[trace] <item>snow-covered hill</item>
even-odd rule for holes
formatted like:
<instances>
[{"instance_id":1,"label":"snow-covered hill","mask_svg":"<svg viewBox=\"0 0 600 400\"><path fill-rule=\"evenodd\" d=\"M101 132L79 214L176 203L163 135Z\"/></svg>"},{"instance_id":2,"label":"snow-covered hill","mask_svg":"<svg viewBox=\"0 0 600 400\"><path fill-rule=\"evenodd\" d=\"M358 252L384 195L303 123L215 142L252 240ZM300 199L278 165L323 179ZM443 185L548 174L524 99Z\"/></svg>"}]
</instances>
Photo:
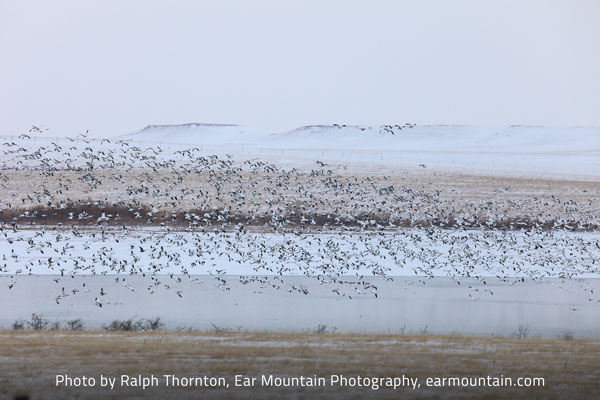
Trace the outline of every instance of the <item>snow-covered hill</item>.
<instances>
[{"instance_id":1,"label":"snow-covered hill","mask_svg":"<svg viewBox=\"0 0 600 400\"><path fill-rule=\"evenodd\" d=\"M530 175L595 177L600 176L600 127L487 126L433 125L414 126L409 124L377 126L315 125L304 126L290 131L272 132L233 125L207 124L196 124L180 125L151 125L140 131L119 137L144 144L159 143L166 144L171 143L199 146L218 153L257 155L290 164L301 164L315 158L352 164L370 163L391 166L435 167L475 172Z\"/></svg>"},{"instance_id":2,"label":"snow-covered hill","mask_svg":"<svg viewBox=\"0 0 600 400\"><path fill-rule=\"evenodd\" d=\"M397 125L374 126L318 125L311 125L284 132L272 132L235 125L192 123L180 125L150 125L137 132L121 136L124 139L192 144L217 145L246 145L267 148L306 149L384 150L483 152L580 153L585 154L596 153L600 155L600 127L554 127L520 126L486 127L455 125L425 125L421 126Z\"/></svg>"},{"instance_id":3,"label":"snow-covered hill","mask_svg":"<svg viewBox=\"0 0 600 400\"><path fill-rule=\"evenodd\" d=\"M267 134L264 132L238 125L228 124L189 123L178 125L150 125L137 132L121 136L121 139L141 140L147 142L160 142L208 145L223 145L232 144L241 145L246 144L250 145L260 143Z\"/></svg>"},{"instance_id":4,"label":"snow-covered hill","mask_svg":"<svg viewBox=\"0 0 600 400\"><path fill-rule=\"evenodd\" d=\"M460 172L539 177L596 180L600 177L600 127L544 127L522 126L487 127L448 125L398 125L376 126L312 125L281 132L273 132L236 125L193 123L180 125L150 125L140 131L109 139L93 139L82 137L67 139L48 136L19 136L5 137L6 152L0 162L0 166L9 167L25 162L16 150L20 148L33 150L41 146L67 143L72 151L89 148L120 149L115 139L127 141L161 159L180 158L182 149L195 147L203 155L229 156L241 160L257 157L285 167L313 167L317 161L340 164L360 170L365 168L372 172L401 168L419 168L440 169ZM154 146L160 146L160 152L150 151ZM65 154L54 156L65 160Z\"/></svg>"}]
</instances>

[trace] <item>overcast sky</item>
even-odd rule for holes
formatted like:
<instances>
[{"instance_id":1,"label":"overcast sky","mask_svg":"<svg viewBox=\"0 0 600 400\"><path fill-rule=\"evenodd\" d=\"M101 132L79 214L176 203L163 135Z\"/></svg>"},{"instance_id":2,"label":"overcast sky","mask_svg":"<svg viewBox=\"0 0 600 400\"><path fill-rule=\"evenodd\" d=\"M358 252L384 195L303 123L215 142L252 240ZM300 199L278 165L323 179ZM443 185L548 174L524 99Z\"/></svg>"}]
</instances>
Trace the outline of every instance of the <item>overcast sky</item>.
<instances>
[{"instance_id":1,"label":"overcast sky","mask_svg":"<svg viewBox=\"0 0 600 400\"><path fill-rule=\"evenodd\" d=\"M600 0L397 1L246 1L125 1L52 1L0 0L0 134L20 133L39 123L57 135L75 135L89 129L97 137L133 132L149 124L173 124L191 122L235 123L275 130L290 129L299 125L336 123L377 125L387 123L506 125L511 124L557 125L600 125Z\"/></svg>"}]
</instances>

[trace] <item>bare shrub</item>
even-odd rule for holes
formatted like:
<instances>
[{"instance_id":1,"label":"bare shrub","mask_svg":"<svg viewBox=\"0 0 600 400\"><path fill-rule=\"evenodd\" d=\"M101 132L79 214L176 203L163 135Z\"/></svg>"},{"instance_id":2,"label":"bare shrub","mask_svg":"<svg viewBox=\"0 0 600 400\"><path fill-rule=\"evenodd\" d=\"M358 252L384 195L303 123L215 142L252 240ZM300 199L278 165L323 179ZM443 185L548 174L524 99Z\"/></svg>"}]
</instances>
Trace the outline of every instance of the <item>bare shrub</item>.
<instances>
[{"instance_id":1,"label":"bare shrub","mask_svg":"<svg viewBox=\"0 0 600 400\"><path fill-rule=\"evenodd\" d=\"M189 326L180 326L175 329L178 332L193 332L196 330L193 327Z\"/></svg>"},{"instance_id":2,"label":"bare shrub","mask_svg":"<svg viewBox=\"0 0 600 400\"><path fill-rule=\"evenodd\" d=\"M31 317L31 320L27 323L30 329L37 330L42 330L48 327L49 323L49 321L40 314L33 313Z\"/></svg>"},{"instance_id":3,"label":"bare shrub","mask_svg":"<svg viewBox=\"0 0 600 400\"><path fill-rule=\"evenodd\" d=\"M132 318L124 320L113 320L110 324L103 326L103 329L110 331L120 331L143 332L156 331L161 329L164 325L161 321L159 317L151 319L140 319L136 321Z\"/></svg>"},{"instance_id":4,"label":"bare shrub","mask_svg":"<svg viewBox=\"0 0 600 400\"><path fill-rule=\"evenodd\" d=\"M216 325L213 323L211 323L212 327L214 332L218 334L223 333L239 332L242 330L242 326L238 326L234 328L221 327Z\"/></svg>"},{"instance_id":5,"label":"bare shrub","mask_svg":"<svg viewBox=\"0 0 600 400\"><path fill-rule=\"evenodd\" d=\"M530 333L530 332L529 328L527 324L522 324L520 325L519 325L518 329L512 336L518 339L524 339L528 337Z\"/></svg>"},{"instance_id":6,"label":"bare shrub","mask_svg":"<svg viewBox=\"0 0 600 400\"><path fill-rule=\"evenodd\" d=\"M574 335L572 331L568 330L562 332L557 335L557 338L565 341L572 340L574 339Z\"/></svg>"},{"instance_id":7,"label":"bare shrub","mask_svg":"<svg viewBox=\"0 0 600 400\"><path fill-rule=\"evenodd\" d=\"M13 330L24 330L26 322L22 319L18 319L13 322L12 327Z\"/></svg>"},{"instance_id":8,"label":"bare shrub","mask_svg":"<svg viewBox=\"0 0 600 400\"><path fill-rule=\"evenodd\" d=\"M161 322L160 317L157 317L153 319L141 319L135 323L135 330L143 331L147 332L148 331L156 331L161 329L165 325Z\"/></svg>"},{"instance_id":9,"label":"bare shrub","mask_svg":"<svg viewBox=\"0 0 600 400\"><path fill-rule=\"evenodd\" d=\"M68 329L72 330L73 331L79 331L83 330L83 321L80 319L75 319L67 321L66 322Z\"/></svg>"},{"instance_id":10,"label":"bare shrub","mask_svg":"<svg viewBox=\"0 0 600 400\"><path fill-rule=\"evenodd\" d=\"M129 319L127 320L113 320L110 324L102 326L104 327L102 328L108 331L135 331L135 325L133 319Z\"/></svg>"}]
</instances>

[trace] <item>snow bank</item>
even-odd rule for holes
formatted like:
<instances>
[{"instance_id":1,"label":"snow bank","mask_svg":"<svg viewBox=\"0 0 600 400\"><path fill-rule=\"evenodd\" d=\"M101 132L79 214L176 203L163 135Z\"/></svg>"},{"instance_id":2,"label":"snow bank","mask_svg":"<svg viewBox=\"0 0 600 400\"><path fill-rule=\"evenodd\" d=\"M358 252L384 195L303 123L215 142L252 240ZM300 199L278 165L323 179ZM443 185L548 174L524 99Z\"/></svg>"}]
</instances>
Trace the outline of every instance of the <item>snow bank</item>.
<instances>
[{"instance_id":1,"label":"snow bank","mask_svg":"<svg viewBox=\"0 0 600 400\"><path fill-rule=\"evenodd\" d=\"M561 127L515 126L493 127L450 125L435 125L413 126L403 125L371 126L317 125L304 126L290 131L275 133L234 125L192 123L181 125L151 125L137 132L120 137L126 139L212 145L237 145L244 144L267 148L302 149L319 149L425 151L470 152L563 153L600 154L600 127Z\"/></svg>"},{"instance_id":2,"label":"snow bank","mask_svg":"<svg viewBox=\"0 0 600 400\"><path fill-rule=\"evenodd\" d=\"M139 141L139 145L155 143L197 146L217 154L257 156L282 165L299 166L310 164L316 159L341 163L350 166L374 166L409 168L429 167L460 172L574 179L588 179L600 176L600 127L558 127L512 126L488 127L448 125L433 125L415 126L403 125L373 126L315 125L301 127L290 131L274 133L231 125L187 124L166 126L150 126L138 132L122 136L122 139Z\"/></svg>"}]
</instances>

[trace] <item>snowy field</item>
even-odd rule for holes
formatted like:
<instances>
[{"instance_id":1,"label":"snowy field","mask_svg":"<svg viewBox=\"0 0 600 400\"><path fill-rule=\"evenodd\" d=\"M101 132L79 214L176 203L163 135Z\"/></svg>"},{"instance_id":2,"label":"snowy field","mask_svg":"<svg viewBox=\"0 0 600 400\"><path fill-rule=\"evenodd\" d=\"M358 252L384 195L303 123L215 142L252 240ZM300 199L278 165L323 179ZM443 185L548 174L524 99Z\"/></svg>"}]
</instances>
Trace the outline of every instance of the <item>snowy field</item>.
<instances>
[{"instance_id":1,"label":"snowy field","mask_svg":"<svg viewBox=\"0 0 600 400\"><path fill-rule=\"evenodd\" d=\"M0 148L2 231L0 235L0 298L14 306L0 313L0 323L5 327L36 312L57 320L84 318L88 327L97 328L115 318L160 317L172 328L210 329L211 324L255 330L307 330L322 324L346 332L409 331L420 332L509 335L525 323L538 335L551 336L572 330L578 336L600 336L594 316L600 314L600 183L600 132L599 128L489 127L388 125L380 127L312 126L274 133L230 125L190 124L178 126L150 126L138 132L108 139L50 137L45 131L5 138Z\"/></svg>"}]
</instances>

